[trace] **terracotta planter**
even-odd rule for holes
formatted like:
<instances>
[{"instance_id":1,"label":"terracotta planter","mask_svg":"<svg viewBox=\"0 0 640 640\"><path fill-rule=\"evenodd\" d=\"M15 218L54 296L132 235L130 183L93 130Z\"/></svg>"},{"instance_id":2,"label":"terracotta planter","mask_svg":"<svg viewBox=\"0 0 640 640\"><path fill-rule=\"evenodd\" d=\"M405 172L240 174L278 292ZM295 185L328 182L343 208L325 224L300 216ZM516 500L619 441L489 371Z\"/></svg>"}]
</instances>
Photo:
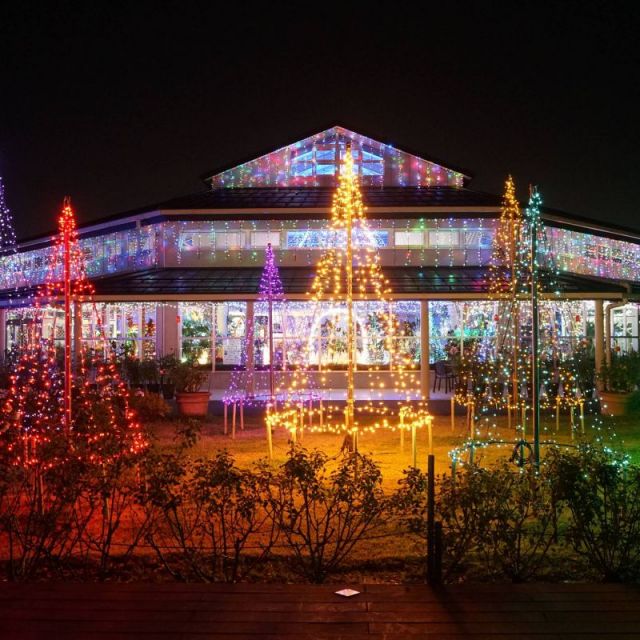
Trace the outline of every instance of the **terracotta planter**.
<instances>
[{"instance_id":1,"label":"terracotta planter","mask_svg":"<svg viewBox=\"0 0 640 640\"><path fill-rule=\"evenodd\" d=\"M628 401L631 394L629 393L624 393L604 392L600 392L600 397L601 413L607 415L612 415L616 416L625 415Z\"/></svg>"},{"instance_id":2,"label":"terracotta planter","mask_svg":"<svg viewBox=\"0 0 640 640\"><path fill-rule=\"evenodd\" d=\"M180 414L184 416L204 417L208 414L209 392L204 392L195 392L185 393L187 392L176 393L176 403Z\"/></svg>"}]
</instances>

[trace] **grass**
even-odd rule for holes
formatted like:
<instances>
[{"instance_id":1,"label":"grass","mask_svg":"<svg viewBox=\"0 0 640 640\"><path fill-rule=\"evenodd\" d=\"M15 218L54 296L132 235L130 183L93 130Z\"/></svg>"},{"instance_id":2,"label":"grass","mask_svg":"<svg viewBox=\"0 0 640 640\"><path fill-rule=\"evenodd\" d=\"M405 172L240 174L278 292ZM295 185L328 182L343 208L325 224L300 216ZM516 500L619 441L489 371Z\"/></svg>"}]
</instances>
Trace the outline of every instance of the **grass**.
<instances>
[{"instance_id":1,"label":"grass","mask_svg":"<svg viewBox=\"0 0 640 640\"><path fill-rule=\"evenodd\" d=\"M201 436L192 453L198 457L206 457L225 449L231 452L240 466L249 466L267 455L265 428L261 415L245 417L245 428L242 432L238 427L235 439L228 435L224 435L222 417L209 417L202 423ZM364 431L359 438L359 452L371 455L380 466L383 476L385 489L393 490L404 471L412 465L411 433L405 433L402 449L400 432L384 429L373 432ZM586 416L585 421L585 439L590 440L598 438L615 449L625 451L635 463L640 463L640 419L633 417L605 418ZM435 416L433 424L433 448L437 473L448 472L451 464L450 452L468 439L465 416L456 417L453 431L449 416ZM509 458L513 450L513 442L518 438L515 431L507 428L506 419L499 417L496 431L490 434L480 429L475 437L481 441L489 436L512 444L477 449L476 458L486 465L500 458ZM309 449L317 448L323 450L331 457L339 458L343 434L313 432L306 429L298 443ZM555 433L555 418L544 416L541 434L541 441L575 444L570 435L568 416L561 416L560 431ZM150 429L159 447L170 447L182 423L178 420L150 424ZM273 439L274 465L284 463L290 445L287 431L275 430ZM425 469L429 448L426 428L417 431L417 464Z\"/></svg>"},{"instance_id":2,"label":"grass","mask_svg":"<svg viewBox=\"0 0 640 640\"><path fill-rule=\"evenodd\" d=\"M400 536L391 524L356 546L342 571L331 578L337 580L347 578L359 581L411 582L424 580L424 540L406 532ZM235 439L223 434L222 417L210 417L202 423L201 436L192 453L198 457L212 456L217 451L226 449L232 453L240 466L248 467L267 454L264 422L260 416L246 417L244 431L237 430ZM360 437L360 451L371 455L380 467L383 477L383 488L389 493L396 489L404 471L412 465L411 435L405 434L403 451L400 445L400 434L396 431L380 429L374 432L363 432ZM637 418L603 418L588 415L585 419L585 440L599 439L618 450L624 450L636 463L640 463L640 424ZM437 473L449 472L451 463L450 452L468 439L465 416L456 417L453 430L449 416L435 416L433 424L433 452L435 456ZM309 449L318 448L338 460L343 439L342 434L318 433L305 431L300 443ZM569 445L579 443L571 439L568 416L561 416L559 433L555 433L555 417L546 415L543 420L541 439ZM588 567L578 566L573 556L571 569L567 568L568 559L560 555L548 564L558 575L549 575L549 579L565 579L567 575L588 575ZM151 425L159 447L170 447L177 430L184 424L177 421L169 421ZM513 444L477 450L477 457L486 465L512 454ZM274 466L285 462L289 445L287 432L276 430L274 434ZM428 450L428 433L420 429L417 440L418 465L425 469ZM506 419L499 419L494 438L512 442L517 440L515 430L507 428ZM277 549L283 563L278 572L286 571L285 550ZM473 575L483 576L482 570L471 562L469 570ZM487 434L480 430L478 439L486 438ZM266 581L274 577L263 576ZM543 447L542 454L549 449Z\"/></svg>"}]
</instances>

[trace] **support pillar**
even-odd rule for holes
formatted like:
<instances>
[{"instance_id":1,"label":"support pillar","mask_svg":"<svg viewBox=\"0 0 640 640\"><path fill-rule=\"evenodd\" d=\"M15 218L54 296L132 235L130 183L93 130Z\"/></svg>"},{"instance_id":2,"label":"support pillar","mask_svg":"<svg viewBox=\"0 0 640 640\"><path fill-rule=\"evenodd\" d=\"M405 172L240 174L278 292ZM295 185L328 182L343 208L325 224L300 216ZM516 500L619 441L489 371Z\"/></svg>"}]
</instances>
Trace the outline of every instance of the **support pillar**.
<instances>
[{"instance_id":1,"label":"support pillar","mask_svg":"<svg viewBox=\"0 0 640 640\"><path fill-rule=\"evenodd\" d=\"M601 387L599 380L599 375L604 362L604 349L605 345L604 326L604 306L602 300L595 300L595 336L594 340L595 360L596 384L599 390Z\"/></svg>"},{"instance_id":2,"label":"support pillar","mask_svg":"<svg viewBox=\"0 0 640 640\"><path fill-rule=\"evenodd\" d=\"M254 300L248 300L246 308L246 325L247 329L246 342L246 372L247 386L246 391L249 396L255 393L255 329Z\"/></svg>"},{"instance_id":3,"label":"support pillar","mask_svg":"<svg viewBox=\"0 0 640 640\"><path fill-rule=\"evenodd\" d=\"M420 374L420 387L422 400L428 400L430 393L429 343L429 304L428 300L420 300L420 351L421 355Z\"/></svg>"},{"instance_id":4,"label":"support pillar","mask_svg":"<svg viewBox=\"0 0 640 640\"><path fill-rule=\"evenodd\" d=\"M156 351L159 356L175 355L177 358L179 355L178 350L180 325L178 321L178 306L175 304L159 305L157 316L156 347Z\"/></svg>"},{"instance_id":5,"label":"support pillar","mask_svg":"<svg viewBox=\"0 0 640 640\"><path fill-rule=\"evenodd\" d=\"M0 312L0 355L3 361L5 357L7 349L7 345L6 341L7 331L6 321L7 317L7 310L1 307Z\"/></svg>"}]
</instances>

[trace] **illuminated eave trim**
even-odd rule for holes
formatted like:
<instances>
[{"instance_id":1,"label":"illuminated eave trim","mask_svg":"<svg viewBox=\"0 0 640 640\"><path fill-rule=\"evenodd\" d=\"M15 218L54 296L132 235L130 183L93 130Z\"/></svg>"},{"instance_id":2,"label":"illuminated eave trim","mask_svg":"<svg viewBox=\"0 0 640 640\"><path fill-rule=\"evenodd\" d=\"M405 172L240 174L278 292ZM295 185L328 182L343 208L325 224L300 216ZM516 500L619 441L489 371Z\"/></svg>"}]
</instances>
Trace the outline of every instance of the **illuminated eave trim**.
<instances>
[{"instance_id":1,"label":"illuminated eave trim","mask_svg":"<svg viewBox=\"0 0 640 640\"><path fill-rule=\"evenodd\" d=\"M634 231L615 228L611 228L600 225L596 222L578 221L558 215L543 213L542 218L546 223L550 223L550 226L554 226L583 233L589 233L593 235L626 241L636 244L640 243L640 233L634 233Z\"/></svg>"},{"instance_id":2,"label":"illuminated eave trim","mask_svg":"<svg viewBox=\"0 0 640 640\"><path fill-rule=\"evenodd\" d=\"M192 302L253 301L259 300L259 294L189 294L183 293L158 295L154 294L120 295L95 295L92 300L97 303L105 302L118 303L150 302L165 303ZM477 293L435 293L409 294L390 294L387 298L398 301L443 300L490 301L490 295ZM552 295L543 297L543 299L570 300L592 300L640 302L640 294L629 294L625 292L574 292L565 294L557 298ZM0 309L4 311L33 305L33 300L29 298L15 298L10 301L4 301L0 303ZM287 301L311 301L306 294L287 294ZM360 297L356 300L372 299Z\"/></svg>"},{"instance_id":3,"label":"illuminated eave trim","mask_svg":"<svg viewBox=\"0 0 640 640\"><path fill-rule=\"evenodd\" d=\"M191 294L183 293L181 294L167 294L159 296L154 294L124 295L98 295L94 297L95 302L144 302L148 301L165 302L210 301L215 302L229 300L239 301L246 300L259 300L259 294ZM410 294L389 294L388 299L401 301L424 300L465 300L488 301L491 297L486 293L437 293ZM572 292L560 296L548 295L541 297L547 300L626 300L633 301L640 300L640 295L633 295L623 292ZM312 302L306 294L286 294L287 301L307 301ZM354 300L364 300L375 301L373 297L354 296ZM331 298L326 298L327 302Z\"/></svg>"},{"instance_id":4,"label":"illuminated eave trim","mask_svg":"<svg viewBox=\"0 0 640 640\"><path fill-rule=\"evenodd\" d=\"M288 213L295 214L299 213L312 214L327 214L331 212L331 206L327 207L293 207L265 208L186 209L182 210L159 210L155 215L210 215L214 214L227 215L243 215L247 214L267 216L271 214L279 214ZM400 213L404 212L413 213L500 213L500 207L478 206L418 206L414 207L398 206L385 207L365 206L365 211L375 213Z\"/></svg>"}]
</instances>

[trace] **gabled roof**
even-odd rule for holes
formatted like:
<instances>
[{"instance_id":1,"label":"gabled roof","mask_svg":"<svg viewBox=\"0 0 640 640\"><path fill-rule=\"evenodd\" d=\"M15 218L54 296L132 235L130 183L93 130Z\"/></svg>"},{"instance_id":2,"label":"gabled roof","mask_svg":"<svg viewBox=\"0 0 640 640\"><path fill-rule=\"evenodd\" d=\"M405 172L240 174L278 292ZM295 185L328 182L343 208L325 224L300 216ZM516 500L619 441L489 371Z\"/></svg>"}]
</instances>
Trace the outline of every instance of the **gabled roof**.
<instances>
[{"instance_id":1,"label":"gabled roof","mask_svg":"<svg viewBox=\"0 0 640 640\"><path fill-rule=\"evenodd\" d=\"M461 187L471 177L461 169L445 166L441 163L403 150L340 126L336 125L317 133L234 166L214 170L204 175L203 179L213 187L332 187L336 185L346 146L350 142L354 158L354 164L362 185L407 187L446 186Z\"/></svg>"}]
</instances>

